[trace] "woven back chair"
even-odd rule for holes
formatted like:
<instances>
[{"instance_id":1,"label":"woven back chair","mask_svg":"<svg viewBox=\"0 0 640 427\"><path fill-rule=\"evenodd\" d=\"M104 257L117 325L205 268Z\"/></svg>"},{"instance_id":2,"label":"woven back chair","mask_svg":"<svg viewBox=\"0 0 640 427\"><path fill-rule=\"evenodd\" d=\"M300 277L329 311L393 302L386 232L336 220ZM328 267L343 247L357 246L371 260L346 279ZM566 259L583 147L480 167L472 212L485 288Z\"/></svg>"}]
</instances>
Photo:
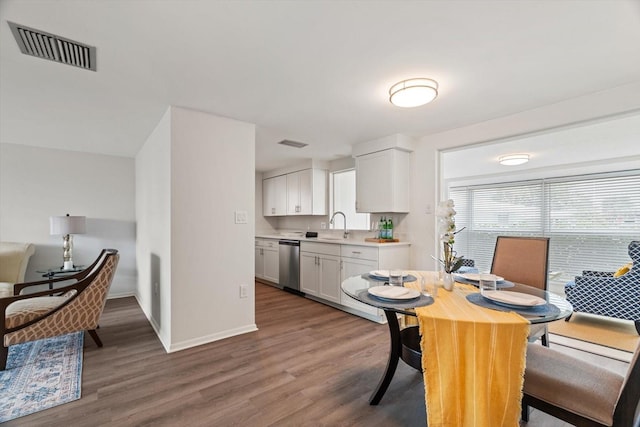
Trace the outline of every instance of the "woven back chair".
<instances>
[{"instance_id":1,"label":"woven back chair","mask_svg":"<svg viewBox=\"0 0 640 427\"><path fill-rule=\"evenodd\" d=\"M548 286L548 272L549 238L539 237L498 236L496 242L491 269L491 273L502 277L510 281L527 285L546 291ZM540 338L546 347L549 343L548 332L546 324L531 325L530 332L530 342Z\"/></svg>"},{"instance_id":2,"label":"woven back chair","mask_svg":"<svg viewBox=\"0 0 640 427\"><path fill-rule=\"evenodd\" d=\"M14 286L15 296L0 298L0 333L2 337L2 345L0 345L0 370L5 370L9 346L16 344L57 336L84 330L88 331L98 346L103 347L96 330L119 259L118 251L113 249L105 249L91 266L76 275L54 279L18 284ZM20 294L21 291L33 286L39 286L52 284L53 289L26 294ZM65 284L71 280L72 284Z\"/></svg>"}]
</instances>

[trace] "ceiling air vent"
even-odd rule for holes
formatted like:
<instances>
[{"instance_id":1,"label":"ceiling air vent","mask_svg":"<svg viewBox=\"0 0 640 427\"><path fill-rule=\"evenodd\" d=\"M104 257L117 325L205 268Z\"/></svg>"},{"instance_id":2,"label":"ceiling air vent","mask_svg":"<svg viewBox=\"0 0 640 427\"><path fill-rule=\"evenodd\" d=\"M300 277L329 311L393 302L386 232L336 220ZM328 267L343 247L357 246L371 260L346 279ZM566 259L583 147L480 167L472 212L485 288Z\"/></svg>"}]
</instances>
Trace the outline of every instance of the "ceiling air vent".
<instances>
[{"instance_id":1,"label":"ceiling air vent","mask_svg":"<svg viewBox=\"0 0 640 427\"><path fill-rule=\"evenodd\" d=\"M22 53L49 60L78 67L89 70L96 71L96 48L81 43L48 33L10 22L8 23Z\"/></svg>"},{"instance_id":2,"label":"ceiling air vent","mask_svg":"<svg viewBox=\"0 0 640 427\"><path fill-rule=\"evenodd\" d=\"M287 139L280 141L278 144L289 146L297 148L302 148L308 145L308 144L290 140L285 140Z\"/></svg>"}]
</instances>

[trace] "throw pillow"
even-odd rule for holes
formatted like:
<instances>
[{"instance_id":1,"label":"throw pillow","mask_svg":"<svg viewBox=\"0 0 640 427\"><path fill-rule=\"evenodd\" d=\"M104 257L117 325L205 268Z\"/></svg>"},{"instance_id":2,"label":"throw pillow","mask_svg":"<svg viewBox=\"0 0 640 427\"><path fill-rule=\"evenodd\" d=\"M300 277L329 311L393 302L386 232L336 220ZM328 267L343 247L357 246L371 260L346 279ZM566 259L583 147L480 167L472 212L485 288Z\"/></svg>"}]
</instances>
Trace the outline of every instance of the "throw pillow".
<instances>
[{"instance_id":1,"label":"throw pillow","mask_svg":"<svg viewBox=\"0 0 640 427\"><path fill-rule=\"evenodd\" d=\"M632 267L632 263L628 263L620 268L614 273L613 277L617 277L615 278L622 276L628 272Z\"/></svg>"}]
</instances>

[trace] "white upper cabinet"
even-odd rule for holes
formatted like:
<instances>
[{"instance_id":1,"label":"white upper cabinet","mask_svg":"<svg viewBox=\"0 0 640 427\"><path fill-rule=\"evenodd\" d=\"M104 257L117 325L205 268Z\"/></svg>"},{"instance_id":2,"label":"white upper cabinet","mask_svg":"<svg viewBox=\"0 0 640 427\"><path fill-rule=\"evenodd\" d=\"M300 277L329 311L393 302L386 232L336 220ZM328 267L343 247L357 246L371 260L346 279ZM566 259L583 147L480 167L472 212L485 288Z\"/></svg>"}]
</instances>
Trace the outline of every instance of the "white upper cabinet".
<instances>
[{"instance_id":1,"label":"white upper cabinet","mask_svg":"<svg viewBox=\"0 0 640 427\"><path fill-rule=\"evenodd\" d=\"M286 175L263 179L263 216L282 216L286 215L287 201L287 182Z\"/></svg>"},{"instance_id":2,"label":"white upper cabinet","mask_svg":"<svg viewBox=\"0 0 640 427\"><path fill-rule=\"evenodd\" d=\"M327 215L327 171L318 169L306 169L286 175L286 192L287 204L286 215Z\"/></svg>"},{"instance_id":3,"label":"white upper cabinet","mask_svg":"<svg viewBox=\"0 0 640 427\"><path fill-rule=\"evenodd\" d=\"M389 212L405 213L409 212L409 196L410 152L393 148L362 155L356 157L356 211L366 213Z\"/></svg>"}]
</instances>

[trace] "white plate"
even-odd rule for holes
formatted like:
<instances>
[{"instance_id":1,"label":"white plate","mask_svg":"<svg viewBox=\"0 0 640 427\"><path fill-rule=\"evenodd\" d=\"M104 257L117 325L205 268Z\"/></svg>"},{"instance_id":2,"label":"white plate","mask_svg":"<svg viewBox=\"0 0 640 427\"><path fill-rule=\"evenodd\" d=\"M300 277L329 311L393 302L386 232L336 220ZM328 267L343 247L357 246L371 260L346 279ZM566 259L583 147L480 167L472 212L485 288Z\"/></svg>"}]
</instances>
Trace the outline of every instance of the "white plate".
<instances>
[{"instance_id":1,"label":"white plate","mask_svg":"<svg viewBox=\"0 0 640 427\"><path fill-rule=\"evenodd\" d=\"M463 273L465 274L460 274L460 276L468 280L475 281L479 282L481 276L493 276L497 283L499 281L504 281L503 277L491 274L470 273Z\"/></svg>"},{"instance_id":2,"label":"white plate","mask_svg":"<svg viewBox=\"0 0 640 427\"><path fill-rule=\"evenodd\" d=\"M536 296L520 292L502 291L487 291L482 294L482 296L498 304L519 307L533 307L546 304L546 300Z\"/></svg>"},{"instance_id":3,"label":"white plate","mask_svg":"<svg viewBox=\"0 0 640 427\"><path fill-rule=\"evenodd\" d=\"M407 300L416 298L420 296L420 292L416 290L408 288L397 286L376 286L368 289L368 292L372 295L376 297L388 300Z\"/></svg>"},{"instance_id":4,"label":"white plate","mask_svg":"<svg viewBox=\"0 0 640 427\"><path fill-rule=\"evenodd\" d=\"M387 278L389 277L389 270L373 270L375 271L370 271L370 275L378 277ZM402 272L403 277L407 277L409 272L403 271Z\"/></svg>"}]
</instances>

